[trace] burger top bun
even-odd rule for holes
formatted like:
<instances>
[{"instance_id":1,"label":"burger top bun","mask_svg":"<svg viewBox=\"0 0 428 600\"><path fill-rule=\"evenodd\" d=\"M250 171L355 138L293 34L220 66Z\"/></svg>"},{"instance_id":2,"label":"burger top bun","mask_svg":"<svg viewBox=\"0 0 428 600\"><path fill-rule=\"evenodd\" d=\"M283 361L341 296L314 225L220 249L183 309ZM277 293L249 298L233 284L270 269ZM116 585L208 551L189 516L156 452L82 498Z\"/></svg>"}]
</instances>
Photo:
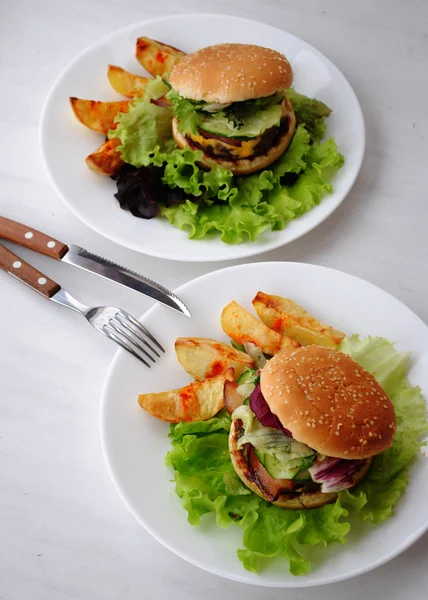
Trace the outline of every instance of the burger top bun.
<instances>
[{"instance_id":1,"label":"burger top bun","mask_svg":"<svg viewBox=\"0 0 428 600\"><path fill-rule=\"evenodd\" d=\"M289 430L297 441L304 443L318 452L327 456L348 459L362 459L370 457L390 447L396 428L396 418L393 405L374 377L348 356L333 349L312 345L275 355L265 366L261 373L261 391L272 412L277 415L284 427Z\"/></svg>"},{"instance_id":2,"label":"burger top bun","mask_svg":"<svg viewBox=\"0 0 428 600\"><path fill-rule=\"evenodd\" d=\"M172 68L169 81L171 85L181 96L191 99L224 104L264 97L286 89L291 85L293 77L291 66L285 56L274 50L251 44L228 43L207 47L187 55L178 61Z\"/></svg>"}]
</instances>

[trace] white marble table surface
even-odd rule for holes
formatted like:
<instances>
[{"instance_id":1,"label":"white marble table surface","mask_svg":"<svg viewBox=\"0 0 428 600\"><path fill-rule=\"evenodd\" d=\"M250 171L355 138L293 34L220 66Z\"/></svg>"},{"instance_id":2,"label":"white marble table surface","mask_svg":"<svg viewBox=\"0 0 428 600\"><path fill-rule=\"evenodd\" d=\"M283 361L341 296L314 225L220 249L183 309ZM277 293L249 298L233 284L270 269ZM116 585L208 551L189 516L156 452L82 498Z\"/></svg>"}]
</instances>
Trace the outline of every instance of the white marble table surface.
<instances>
[{"instance_id":1,"label":"white marble table surface","mask_svg":"<svg viewBox=\"0 0 428 600\"><path fill-rule=\"evenodd\" d=\"M39 155L38 122L47 92L63 68L77 53L110 31L145 18L179 12L220 12L256 18L281 27L318 47L347 75L361 102L367 125L367 150L360 177L345 202L323 225L291 245L261 256L255 260L286 260L310 262L352 272L387 289L428 322L427 163L428 117L427 40L428 4L423 0L358 0L263 0L227 1L175 0L2 0L0 16L0 155L0 213L91 249L163 282L171 288L225 264L177 264L142 256L117 246L89 230L68 211L50 185ZM362 577L316 590L263 590L223 580L193 567L166 550L136 523L114 490L101 454L98 417L101 388L115 348L70 312L49 303L4 274L0 273L0 600L109 600L206 598L326 600L333 596L346 600L393 600L426 598L428 586L428 535L395 560ZM88 304L110 301L140 315L150 304L133 293L20 249L21 255L46 272Z\"/></svg>"}]
</instances>

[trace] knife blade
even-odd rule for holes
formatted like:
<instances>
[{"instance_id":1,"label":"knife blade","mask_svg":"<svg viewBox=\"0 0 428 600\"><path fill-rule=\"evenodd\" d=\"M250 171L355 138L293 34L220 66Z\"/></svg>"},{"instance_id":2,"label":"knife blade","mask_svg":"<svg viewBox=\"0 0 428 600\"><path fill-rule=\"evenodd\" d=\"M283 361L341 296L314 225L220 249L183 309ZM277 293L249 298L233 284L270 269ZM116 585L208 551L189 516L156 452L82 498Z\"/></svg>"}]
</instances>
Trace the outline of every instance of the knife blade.
<instances>
[{"instance_id":1,"label":"knife blade","mask_svg":"<svg viewBox=\"0 0 428 600\"><path fill-rule=\"evenodd\" d=\"M190 312L184 303L173 293L163 286L143 276L120 265L90 252L74 244L68 246L69 250L60 260L89 272L94 273L104 278L115 282L123 286L130 288L147 296L158 302L178 311L185 315L191 317Z\"/></svg>"},{"instance_id":2,"label":"knife blade","mask_svg":"<svg viewBox=\"0 0 428 600\"><path fill-rule=\"evenodd\" d=\"M186 306L178 297L165 287L143 276L109 260L94 254L76 245L67 245L43 233L16 221L0 216L0 238L16 243L21 246L77 267L134 290L189 317L192 315Z\"/></svg>"}]
</instances>

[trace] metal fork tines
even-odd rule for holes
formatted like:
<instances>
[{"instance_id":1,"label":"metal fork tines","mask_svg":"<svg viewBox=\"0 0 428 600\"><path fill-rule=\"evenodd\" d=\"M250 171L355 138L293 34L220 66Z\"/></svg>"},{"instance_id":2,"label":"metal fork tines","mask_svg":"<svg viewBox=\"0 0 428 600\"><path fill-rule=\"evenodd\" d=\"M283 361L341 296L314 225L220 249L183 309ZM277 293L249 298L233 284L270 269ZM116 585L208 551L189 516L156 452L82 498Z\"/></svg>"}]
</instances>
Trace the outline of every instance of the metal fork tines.
<instances>
[{"instance_id":1,"label":"metal fork tines","mask_svg":"<svg viewBox=\"0 0 428 600\"><path fill-rule=\"evenodd\" d=\"M105 335L114 341L150 368L151 365L138 353L142 354L155 364L156 360L149 351L159 358L161 356L155 348L142 337L145 336L162 352L166 352L155 338L151 335L149 331L128 313L119 309L115 316L111 317L106 325L104 325L102 330Z\"/></svg>"},{"instance_id":2,"label":"metal fork tines","mask_svg":"<svg viewBox=\"0 0 428 600\"><path fill-rule=\"evenodd\" d=\"M164 354L165 350L152 334L140 323L131 315L122 309L114 307L97 307L91 308L82 304L61 288L60 290L49 299L72 309L83 315L93 327L115 342L132 355L149 367L160 357L159 351Z\"/></svg>"}]
</instances>

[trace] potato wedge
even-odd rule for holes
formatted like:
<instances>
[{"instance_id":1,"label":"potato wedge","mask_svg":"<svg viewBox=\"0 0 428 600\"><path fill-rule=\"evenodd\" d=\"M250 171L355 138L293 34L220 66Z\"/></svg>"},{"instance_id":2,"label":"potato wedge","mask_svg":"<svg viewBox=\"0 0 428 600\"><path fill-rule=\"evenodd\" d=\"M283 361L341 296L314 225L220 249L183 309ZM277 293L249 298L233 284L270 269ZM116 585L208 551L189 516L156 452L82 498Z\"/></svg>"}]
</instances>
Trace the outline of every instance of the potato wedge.
<instances>
[{"instance_id":1,"label":"potato wedge","mask_svg":"<svg viewBox=\"0 0 428 600\"><path fill-rule=\"evenodd\" d=\"M260 319L270 328L280 333L288 336L296 340L302 345L315 344L328 347L335 347L339 345L345 334L333 328L318 321L292 300L278 296L266 294L259 291L253 301L253 305Z\"/></svg>"},{"instance_id":2,"label":"potato wedge","mask_svg":"<svg viewBox=\"0 0 428 600\"><path fill-rule=\"evenodd\" d=\"M122 142L117 138L112 138L107 141L94 152L85 159L88 166L91 170L100 174L110 176L116 174L125 162L121 158L119 153L116 149Z\"/></svg>"},{"instance_id":3,"label":"potato wedge","mask_svg":"<svg viewBox=\"0 0 428 600\"><path fill-rule=\"evenodd\" d=\"M81 99L74 97L70 97L70 103L75 115L78 120L89 128L102 134L107 135L108 131L114 127L114 119L119 112L127 112L129 107L129 101L125 100L117 102L103 102Z\"/></svg>"},{"instance_id":4,"label":"potato wedge","mask_svg":"<svg viewBox=\"0 0 428 600\"><path fill-rule=\"evenodd\" d=\"M221 316L221 325L225 333L235 341L242 344L249 341L262 349L263 353L271 355L276 354L282 350L286 350L301 345L295 341L274 331L255 318L236 302L232 301L223 310Z\"/></svg>"},{"instance_id":5,"label":"potato wedge","mask_svg":"<svg viewBox=\"0 0 428 600\"><path fill-rule=\"evenodd\" d=\"M176 354L178 360L185 370L197 380L201 380L212 377L224 371L229 367L233 367L236 379L241 375L246 368L254 368L254 360L247 354L235 349L229 345L208 338L186 337L188 338L181 337L176 340L175 345Z\"/></svg>"},{"instance_id":6,"label":"potato wedge","mask_svg":"<svg viewBox=\"0 0 428 600\"><path fill-rule=\"evenodd\" d=\"M138 76L127 71L120 67L112 65L108 65L108 70L107 74L109 82L115 91L124 96L131 98L137 95L141 95L144 91L149 78Z\"/></svg>"},{"instance_id":7,"label":"potato wedge","mask_svg":"<svg viewBox=\"0 0 428 600\"><path fill-rule=\"evenodd\" d=\"M218 375L200 382L195 381L182 388L165 392L148 394L141 394L138 398L139 405L154 416L164 421L175 423L183 421L187 422L205 420L214 416L224 406L224 390L225 382L234 379L233 369L231 368Z\"/></svg>"},{"instance_id":8,"label":"potato wedge","mask_svg":"<svg viewBox=\"0 0 428 600\"><path fill-rule=\"evenodd\" d=\"M152 75L163 75L170 72L175 63L179 61L186 54L178 49L144 36L137 39L136 46L136 58L145 69Z\"/></svg>"}]
</instances>

